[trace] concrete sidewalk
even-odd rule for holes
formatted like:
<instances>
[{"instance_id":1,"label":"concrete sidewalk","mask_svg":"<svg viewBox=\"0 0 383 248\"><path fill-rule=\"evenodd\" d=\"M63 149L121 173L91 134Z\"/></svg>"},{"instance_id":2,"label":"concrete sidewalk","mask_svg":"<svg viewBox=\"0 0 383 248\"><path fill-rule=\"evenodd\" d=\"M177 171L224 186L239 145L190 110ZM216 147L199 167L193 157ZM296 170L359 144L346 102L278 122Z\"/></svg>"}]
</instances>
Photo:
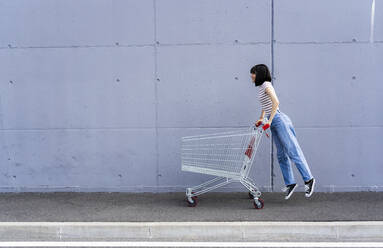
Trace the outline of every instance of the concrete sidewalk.
<instances>
[{"instance_id":1,"label":"concrete sidewalk","mask_svg":"<svg viewBox=\"0 0 383 248\"><path fill-rule=\"evenodd\" d=\"M229 193L211 192L198 197L198 206L194 208L187 207L184 193L142 193L136 194L126 193L0 193L0 222L7 222L149 222L170 222L203 221L215 222L226 221L379 221L383 221L383 192L328 193L315 193L310 199L306 199L303 192L296 192L288 201L284 201L282 193L262 193L265 204L264 209L258 210L254 209L252 203L246 192Z\"/></svg>"},{"instance_id":2,"label":"concrete sidewalk","mask_svg":"<svg viewBox=\"0 0 383 248\"><path fill-rule=\"evenodd\" d=\"M355 222L0 222L0 248L2 242L11 241L121 241L193 241L252 242L270 241L275 242L287 241L292 242L319 242L317 241L348 242L352 241L359 242L383 242L383 222L360 222Z\"/></svg>"}]
</instances>

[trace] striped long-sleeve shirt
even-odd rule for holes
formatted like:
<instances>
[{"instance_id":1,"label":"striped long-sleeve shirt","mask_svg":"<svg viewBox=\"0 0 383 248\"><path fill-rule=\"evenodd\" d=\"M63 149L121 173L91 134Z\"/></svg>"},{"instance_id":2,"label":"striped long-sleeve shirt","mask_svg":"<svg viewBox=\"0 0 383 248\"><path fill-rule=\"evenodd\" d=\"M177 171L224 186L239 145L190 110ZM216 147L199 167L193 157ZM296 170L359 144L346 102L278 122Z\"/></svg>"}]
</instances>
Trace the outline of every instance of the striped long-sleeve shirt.
<instances>
[{"instance_id":1,"label":"striped long-sleeve shirt","mask_svg":"<svg viewBox=\"0 0 383 248\"><path fill-rule=\"evenodd\" d=\"M265 92L266 88L270 87L274 90L273 86L270 81L266 81L261 85L256 87L260 88L259 89L259 93L258 94L261 105L266 114L266 116L270 114L271 114L272 106L272 102L271 97ZM279 110L279 107L278 108Z\"/></svg>"}]
</instances>

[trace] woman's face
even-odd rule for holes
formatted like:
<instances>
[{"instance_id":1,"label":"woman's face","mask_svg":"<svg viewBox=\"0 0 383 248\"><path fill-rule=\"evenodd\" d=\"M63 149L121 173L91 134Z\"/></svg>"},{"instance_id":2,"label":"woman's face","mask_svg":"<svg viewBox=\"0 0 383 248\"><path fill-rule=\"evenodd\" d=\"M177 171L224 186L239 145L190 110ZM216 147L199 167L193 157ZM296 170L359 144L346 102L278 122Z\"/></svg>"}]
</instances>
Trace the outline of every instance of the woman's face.
<instances>
[{"instance_id":1,"label":"woman's face","mask_svg":"<svg viewBox=\"0 0 383 248\"><path fill-rule=\"evenodd\" d=\"M252 82L254 82L255 84L256 74L251 73L251 76Z\"/></svg>"}]
</instances>

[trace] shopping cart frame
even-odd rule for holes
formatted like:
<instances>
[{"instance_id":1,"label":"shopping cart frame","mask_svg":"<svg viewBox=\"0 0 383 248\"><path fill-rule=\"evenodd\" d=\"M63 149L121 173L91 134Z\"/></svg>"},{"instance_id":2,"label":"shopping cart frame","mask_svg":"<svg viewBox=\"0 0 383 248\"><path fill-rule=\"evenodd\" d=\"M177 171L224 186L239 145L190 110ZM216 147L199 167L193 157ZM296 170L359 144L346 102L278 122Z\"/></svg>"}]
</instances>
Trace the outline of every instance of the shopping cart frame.
<instances>
[{"instance_id":1,"label":"shopping cart frame","mask_svg":"<svg viewBox=\"0 0 383 248\"><path fill-rule=\"evenodd\" d=\"M197 205L197 196L224 186L233 182L239 182L249 191L249 195L254 201L254 207L257 209L263 209L264 203L261 198L261 192L253 180L249 176L255 156L257 150L264 132L263 126L269 121L265 118L259 126L253 125L246 130L216 133L212 134L199 135L182 137L182 147L189 141L195 141L205 139L216 139L234 136L246 136L246 143L245 152L243 152L243 161L239 172L222 171L208 168L203 168L193 165L188 165L184 160L184 149L181 148L182 171L186 171L210 175L214 176L216 177L196 186L186 188L186 199L189 206L193 207ZM266 136L270 136L267 132Z\"/></svg>"}]
</instances>

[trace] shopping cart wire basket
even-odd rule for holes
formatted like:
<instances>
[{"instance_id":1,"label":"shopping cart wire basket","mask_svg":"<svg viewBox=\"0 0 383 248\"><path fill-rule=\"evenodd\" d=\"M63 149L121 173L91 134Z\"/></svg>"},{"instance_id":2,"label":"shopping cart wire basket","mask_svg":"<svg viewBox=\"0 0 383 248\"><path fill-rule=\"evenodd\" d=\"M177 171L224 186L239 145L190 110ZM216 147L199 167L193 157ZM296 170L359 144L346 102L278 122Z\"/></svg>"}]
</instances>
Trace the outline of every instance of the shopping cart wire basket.
<instances>
[{"instance_id":1,"label":"shopping cart wire basket","mask_svg":"<svg viewBox=\"0 0 383 248\"><path fill-rule=\"evenodd\" d=\"M262 126L268 122L265 118L260 125L234 131L192 136L182 137L181 146L181 157L182 171L192 172L215 176L214 178L199 185L192 187L186 189L186 198L189 206L193 207L197 205L197 196L213 190L233 182L239 182L245 186L249 191L249 195L254 201L254 207L257 209L262 209L264 205L263 201L260 197L262 194L249 175L255 156L258 147L264 132Z\"/></svg>"}]
</instances>

